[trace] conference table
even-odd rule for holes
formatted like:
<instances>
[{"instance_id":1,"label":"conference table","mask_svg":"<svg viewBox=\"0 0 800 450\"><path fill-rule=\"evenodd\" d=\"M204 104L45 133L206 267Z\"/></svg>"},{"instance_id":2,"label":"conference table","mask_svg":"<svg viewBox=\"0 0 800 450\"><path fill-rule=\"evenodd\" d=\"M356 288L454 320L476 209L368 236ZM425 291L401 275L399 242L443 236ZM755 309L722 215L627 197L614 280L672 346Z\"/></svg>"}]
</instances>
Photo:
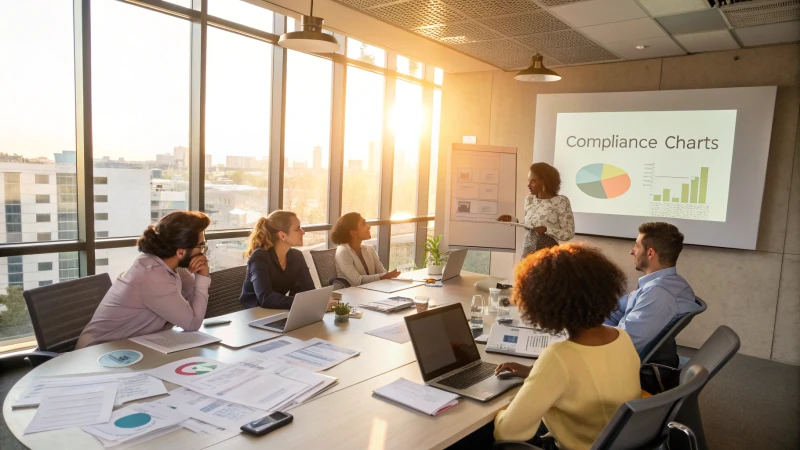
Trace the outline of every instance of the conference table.
<instances>
[{"instance_id":1,"label":"conference table","mask_svg":"<svg viewBox=\"0 0 800 450\"><path fill-rule=\"evenodd\" d=\"M185 429L180 429L140 444L132 448L227 449L276 448L375 449L441 449L449 446L492 420L497 412L507 406L519 388L514 389L486 403L462 398L458 405L434 417L375 396L373 391L402 377L421 384L422 380L411 343L402 344L370 335L364 332L403 321L403 316L416 313L415 308L389 314L363 309L362 319L351 318L348 322L335 322L333 313L327 313L322 321L285 334L303 340L320 338L346 348L362 350L358 355L322 373L338 378L338 383L290 411L294 418L293 423L259 438L244 434L217 439ZM57 376L144 371L185 358L201 356L231 364L257 355L248 349L264 342L257 342L244 347L232 348L224 344L226 338L240 337L260 331L248 326L249 322L281 311L256 307L222 316L231 320L230 324L205 328L200 330L224 339L222 343L165 354L126 340L110 342L67 353L38 366L17 382L10 391L3 405L3 415L9 429L21 443L32 449L77 448L82 450L103 449L102 445L90 435L77 428L72 428L25 435L24 431L36 412L35 408L11 409L11 402L36 378ZM398 295L410 297L421 295L429 297L433 306L460 302L468 316L473 294L481 294L488 303L488 293L473 286L486 275L463 272L460 276L444 282L442 287L418 286L389 294L356 287L339 290L343 301L354 305ZM107 369L96 362L106 352L120 349L139 350L145 357L129 368ZM482 359L494 363L513 361L530 365L533 360L484 352L485 345L478 345ZM488 313L484 317L484 332L488 332L494 320ZM424 270L409 273L409 278L426 277ZM176 389L177 385L164 381L167 390ZM151 397L140 401L149 402L159 398Z\"/></svg>"}]
</instances>

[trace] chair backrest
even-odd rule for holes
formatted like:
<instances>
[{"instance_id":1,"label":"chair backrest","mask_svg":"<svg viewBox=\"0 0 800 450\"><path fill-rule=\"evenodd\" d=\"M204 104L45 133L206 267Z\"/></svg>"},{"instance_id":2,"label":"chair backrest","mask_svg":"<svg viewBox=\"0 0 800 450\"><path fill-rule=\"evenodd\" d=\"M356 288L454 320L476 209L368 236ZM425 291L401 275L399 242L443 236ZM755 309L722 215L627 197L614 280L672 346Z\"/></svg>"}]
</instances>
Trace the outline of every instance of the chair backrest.
<instances>
[{"instance_id":1,"label":"chair backrest","mask_svg":"<svg viewBox=\"0 0 800 450\"><path fill-rule=\"evenodd\" d=\"M696 365L700 365L706 368L709 373L708 380L712 379L727 363L738 351L740 347L740 338L732 329L724 325L722 325L713 333L689 360L681 373L680 379L682 385L685 379L690 376L687 368Z\"/></svg>"},{"instance_id":2,"label":"chair backrest","mask_svg":"<svg viewBox=\"0 0 800 450\"><path fill-rule=\"evenodd\" d=\"M205 318L211 318L247 309L239 300L242 290L247 271L247 265L239 266L210 273L211 282L209 287L208 294L209 298Z\"/></svg>"},{"instance_id":3,"label":"chair backrest","mask_svg":"<svg viewBox=\"0 0 800 450\"><path fill-rule=\"evenodd\" d=\"M330 249L314 251L309 251L317 271L321 287L325 287L330 285L332 279L337 277L335 261L336 248Z\"/></svg>"},{"instance_id":4,"label":"chair backrest","mask_svg":"<svg viewBox=\"0 0 800 450\"><path fill-rule=\"evenodd\" d=\"M97 308L112 284L109 275L105 273L76 279L24 291L23 295L30 315L39 350L61 353L73 350L78 339L83 330L91 320Z\"/></svg>"},{"instance_id":5,"label":"chair backrest","mask_svg":"<svg viewBox=\"0 0 800 450\"><path fill-rule=\"evenodd\" d=\"M708 371L701 366L692 366L687 372L687 382L675 388L651 397L633 400L625 403L619 408L609 423L600 434L591 448L593 450L629 450L645 448L653 448L667 440L668 432L667 424L673 420L684 399L698 392L706 383L708 376Z\"/></svg>"},{"instance_id":6,"label":"chair backrest","mask_svg":"<svg viewBox=\"0 0 800 450\"><path fill-rule=\"evenodd\" d=\"M660 363L669 365L668 361L670 357L677 354L677 348L675 339L680 332L689 325L693 318L707 310L707 304L700 298L696 296L695 301L700 306L697 310L678 316L669 324L662 331L643 351L642 367L649 363Z\"/></svg>"}]
</instances>

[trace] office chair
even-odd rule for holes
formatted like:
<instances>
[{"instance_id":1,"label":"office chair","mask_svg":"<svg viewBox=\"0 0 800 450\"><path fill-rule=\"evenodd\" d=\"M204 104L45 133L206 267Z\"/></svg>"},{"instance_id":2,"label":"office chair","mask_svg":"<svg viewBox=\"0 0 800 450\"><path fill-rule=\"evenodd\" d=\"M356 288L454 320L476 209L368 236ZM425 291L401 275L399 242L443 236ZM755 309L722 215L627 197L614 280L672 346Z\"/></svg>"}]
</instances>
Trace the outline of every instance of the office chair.
<instances>
[{"instance_id":1,"label":"office chair","mask_svg":"<svg viewBox=\"0 0 800 450\"><path fill-rule=\"evenodd\" d=\"M243 285L247 272L247 265L216 271L210 273L211 281L208 292L208 303L205 318L211 318L247 309L239 300L242 290Z\"/></svg>"},{"instance_id":2,"label":"office chair","mask_svg":"<svg viewBox=\"0 0 800 450\"><path fill-rule=\"evenodd\" d=\"M621 405L612 418L592 445L591 450L612 450L655 449L662 448L669 440L669 430L680 429L692 436L692 429L673 421L686 398L698 394L708 379L708 371L700 365L692 365L687 370L686 381L674 389L651 397L632 400ZM535 450L539 448L525 442L509 441L502 441L494 443L493 450Z\"/></svg>"},{"instance_id":3,"label":"office chair","mask_svg":"<svg viewBox=\"0 0 800 450\"><path fill-rule=\"evenodd\" d=\"M93 316L100 303L112 284L108 274L99 274L23 291L23 295L28 309L38 346L37 350L27 355L29 360L34 367L62 353L73 351L80 335Z\"/></svg>"},{"instance_id":4,"label":"office chair","mask_svg":"<svg viewBox=\"0 0 800 450\"><path fill-rule=\"evenodd\" d=\"M311 251L309 252L316 268L321 287L324 287L336 284L344 288L350 287L351 286L348 280L337 276L335 264L335 259L336 249L326 249L328 250Z\"/></svg>"}]
</instances>

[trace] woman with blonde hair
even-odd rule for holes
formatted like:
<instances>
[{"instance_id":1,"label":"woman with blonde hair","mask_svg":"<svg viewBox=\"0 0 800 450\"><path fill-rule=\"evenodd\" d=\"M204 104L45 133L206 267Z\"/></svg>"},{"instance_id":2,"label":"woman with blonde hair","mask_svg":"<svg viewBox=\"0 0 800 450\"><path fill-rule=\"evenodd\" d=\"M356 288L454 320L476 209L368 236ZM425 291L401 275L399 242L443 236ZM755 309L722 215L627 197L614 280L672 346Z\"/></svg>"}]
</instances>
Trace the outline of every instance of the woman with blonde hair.
<instances>
[{"instance_id":1,"label":"woman with blonde hair","mask_svg":"<svg viewBox=\"0 0 800 450\"><path fill-rule=\"evenodd\" d=\"M302 252L291 247L303 246L304 231L296 214L290 211L277 210L258 220L248 239L247 248L243 256L248 257L247 272L239 300L247 307L260 307L278 309L289 309L297 293L313 290L315 286Z\"/></svg>"}]
</instances>

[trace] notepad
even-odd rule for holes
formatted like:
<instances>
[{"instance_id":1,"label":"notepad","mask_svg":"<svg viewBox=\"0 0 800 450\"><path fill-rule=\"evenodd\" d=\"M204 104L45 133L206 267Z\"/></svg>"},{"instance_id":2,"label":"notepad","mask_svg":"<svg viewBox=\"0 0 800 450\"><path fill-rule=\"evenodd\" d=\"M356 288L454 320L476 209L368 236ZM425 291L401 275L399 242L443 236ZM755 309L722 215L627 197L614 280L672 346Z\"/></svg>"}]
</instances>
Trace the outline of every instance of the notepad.
<instances>
[{"instance_id":1,"label":"notepad","mask_svg":"<svg viewBox=\"0 0 800 450\"><path fill-rule=\"evenodd\" d=\"M459 395L437 389L432 387L415 383L404 378L400 378L394 382L373 391L373 393L379 396L429 415L435 416L457 404Z\"/></svg>"},{"instance_id":2,"label":"notepad","mask_svg":"<svg viewBox=\"0 0 800 450\"><path fill-rule=\"evenodd\" d=\"M223 339L197 331L192 332L182 331L171 329L147 335L130 338L130 340L139 344L166 354L219 342Z\"/></svg>"}]
</instances>

